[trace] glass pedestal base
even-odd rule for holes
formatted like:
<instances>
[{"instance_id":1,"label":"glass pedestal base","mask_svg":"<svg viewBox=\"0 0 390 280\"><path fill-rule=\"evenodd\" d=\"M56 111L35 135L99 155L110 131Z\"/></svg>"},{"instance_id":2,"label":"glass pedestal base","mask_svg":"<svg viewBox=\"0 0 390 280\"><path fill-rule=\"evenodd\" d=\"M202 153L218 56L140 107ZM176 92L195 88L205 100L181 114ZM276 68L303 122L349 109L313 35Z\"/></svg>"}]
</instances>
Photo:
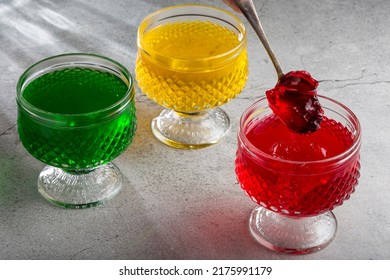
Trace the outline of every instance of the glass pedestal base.
<instances>
[{"instance_id":1,"label":"glass pedestal base","mask_svg":"<svg viewBox=\"0 0 390 280\"><path fill-rule=\"evenodd\" d=\"M194 113L181 113L168 109L163 110L159 116L153 119L151 126L153 133L159 140L168 145L176 148L189 149L197 149L209 146L217 143L226 136L230 128L230 120L226 113L221 108L215 108L210 110Z\"/></svg>"},{"instance_id":2,"label":"glass pedestal base","mask_svg":"<svg viewBox=\"0 0 390 280\"><path fill-rule=\"evenodd\" d=\"M116 195L120 191L122 184L122 175L119 169L112 163L107 164L90 170L85 170L75 171L70 173L58 168L50 166L46 166L39 175L38 182L38 190L45 199L54 204L66 208L88 208L100 205Z\"/></svg>"},{"instance_id":3,"label":"glass pedestal base","mask_svg":"<svg viewBox=\"0 0 390 280\"><path fill-rule=\"evenodd\" d=\"M262 207L258 207L253 210L250 216L249 223L249 230L253 238L260 244L271 250L292 254L305 254L321 250L327 246L334 238L337 228L337 222L334 214L330 211L316 216L306 217L291 217L279 214Z\"/></svg>"}]
</instances>

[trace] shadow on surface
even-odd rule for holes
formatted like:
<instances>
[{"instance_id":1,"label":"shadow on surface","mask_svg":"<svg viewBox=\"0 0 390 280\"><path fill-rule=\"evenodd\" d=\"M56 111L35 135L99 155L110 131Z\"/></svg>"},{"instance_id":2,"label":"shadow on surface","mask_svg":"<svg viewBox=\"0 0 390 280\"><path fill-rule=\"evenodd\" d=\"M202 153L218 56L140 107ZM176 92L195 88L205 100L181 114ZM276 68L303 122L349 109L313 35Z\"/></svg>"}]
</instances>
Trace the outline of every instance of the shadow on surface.
<instances>
[{"instance_id":1,"label":"shadow on surface","mask_svg":"<svg viewBox=\"0 0 390 280\"><path fill-rule=\"evenodd\" d=\"M178 213L178 216L173 218L168 230L177 235L170 237L179 241L179 245L183 248L175 250L180 253L180 259L223 259L232 260L237 259L256 258L261 259L269 257L270 252L264 248L256 244L250 237L247 224L250 211L245 211L244 205L238 205L234 200L218 203L218 200L213 200L209 199L190 206L182 213Z\"/></svg>"}]
</instances>

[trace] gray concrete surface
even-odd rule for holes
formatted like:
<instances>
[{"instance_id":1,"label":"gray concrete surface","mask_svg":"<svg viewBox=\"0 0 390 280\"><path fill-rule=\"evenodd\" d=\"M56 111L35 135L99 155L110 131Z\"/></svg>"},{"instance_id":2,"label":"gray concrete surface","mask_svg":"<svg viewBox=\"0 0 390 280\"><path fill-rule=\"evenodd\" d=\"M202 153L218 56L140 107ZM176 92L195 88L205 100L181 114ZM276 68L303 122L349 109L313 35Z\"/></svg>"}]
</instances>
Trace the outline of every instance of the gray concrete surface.
<instances>
[{"instance_id":1,"label":"gray concrete surface","mask_svg":"<svg viewBox=\"0 0 390 280\"><path fill-rule=\"evenodd\" d=\"M257 245L248 234L247 221L249 213L256 205L244 195L235 179L234 168L237 125L241 112L277 82L274 69L254 33L248 30L250 75L246 88L239 97L223 107L231 117L232 125L231 134L219 144L199 151L187 151L170 148L157 141L152 135L149 122L162 109L137 90L136 100L137 104L138 130L132 146L115 161L125 176L123 191L103 207L84 210L65 210L48 204L37 192L36 184L37 176L44 165L33 158L25 151L18 139L16 128L15 88L18 77L29 65L45 57L68 52L90 52L105 55L122 63L133 73L136 54L136 29L146 15L162 7L183 3L199 3L225 7L219 0L112 1L104 0L95 1L1 0L0 6L0 259L390 259L390 180L389 163L390 117L390 2L386 0L326 0L322 1L300 0L255 0L269 38L285 70L305 69L320 81L319 92L342 102L352 109L360 119L363 128L362 165L360 182L356 191L344 205L335 209L339 224L336 238L324 251L304 256L292 256L271 252Z\"/></svg>"}]
</instances>

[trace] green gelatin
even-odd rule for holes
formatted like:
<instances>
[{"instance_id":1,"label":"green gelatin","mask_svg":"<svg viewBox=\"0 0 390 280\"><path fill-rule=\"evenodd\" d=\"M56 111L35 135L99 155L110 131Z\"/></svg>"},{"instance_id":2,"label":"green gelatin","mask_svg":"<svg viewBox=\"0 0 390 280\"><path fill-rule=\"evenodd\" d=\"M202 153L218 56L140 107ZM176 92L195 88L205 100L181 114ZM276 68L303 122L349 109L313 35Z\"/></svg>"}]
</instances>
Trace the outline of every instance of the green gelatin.
<instances>
[{"instance_id":1,"label":"green gelatin","mask_svg":"<svg viewBox=\"0 0 390 280\"><path fill-rule=\"evenodd\" d=\"M119 77L111 73L93 69L76 67L58 70L44 74L33 80L24 87L21 98L34 108L33 112L18 102L18 128L20 140L31 155L44 163L70 171L93 168L111 161L124 151L133 139L136 128L136 120L134 98L134 87L132 86L129 100L123 100L129 89L129 85Z\"/></svg>"}]
</instances>

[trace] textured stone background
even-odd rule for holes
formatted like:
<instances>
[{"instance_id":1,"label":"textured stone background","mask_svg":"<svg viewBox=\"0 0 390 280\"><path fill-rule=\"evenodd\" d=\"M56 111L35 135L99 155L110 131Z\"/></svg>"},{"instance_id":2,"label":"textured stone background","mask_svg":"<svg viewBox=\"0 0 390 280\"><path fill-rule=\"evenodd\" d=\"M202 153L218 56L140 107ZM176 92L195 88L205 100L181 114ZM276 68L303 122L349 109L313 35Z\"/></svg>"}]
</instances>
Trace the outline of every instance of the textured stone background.
<instances>
[{"instance_id":1,"label":"textured stone background","mask_svg":"<svg viewBox=\"0 0 390 280\"><path fill-rule=\"evenodd\" d=\"M136 54L136 30L142 19L150 13L160 8L181 3L199 3L225 7L218 0L112 1L105 0L93 1L5 0L0 3L0 259L390 259L390 174L389 170L390 108L390 2L386 0L313 1L309 0L255 0L267 34L285 70L305 69L320 81L319 93L337 99L352 109L360 119L363 127L362 164L360 183L350 200L334 210L340 225L335 239L324 251L304 256L290 256L271 252L257 245L247 233L247 220L250 212L256 205L244 195L235 179L234 168L237 125L241 112L277 82L274 69L254 33L248 28L250 75L246 88L239 97L222 107L231 117L232 126L230 135L216 146L197 151L186 151L169 148L156 140L150 130L150 121L162 109L136 90L138 130L132 146L115 161L125 176L124 187L119 195L102 207L80 211L60 209L47 203L37 192L36 181L43 164L31 157L17 140L15 90L18 77L31 64L45 57L68 52L92 52L110 57L124 64L133 74Z\"/></svg>"}]
</instances>

